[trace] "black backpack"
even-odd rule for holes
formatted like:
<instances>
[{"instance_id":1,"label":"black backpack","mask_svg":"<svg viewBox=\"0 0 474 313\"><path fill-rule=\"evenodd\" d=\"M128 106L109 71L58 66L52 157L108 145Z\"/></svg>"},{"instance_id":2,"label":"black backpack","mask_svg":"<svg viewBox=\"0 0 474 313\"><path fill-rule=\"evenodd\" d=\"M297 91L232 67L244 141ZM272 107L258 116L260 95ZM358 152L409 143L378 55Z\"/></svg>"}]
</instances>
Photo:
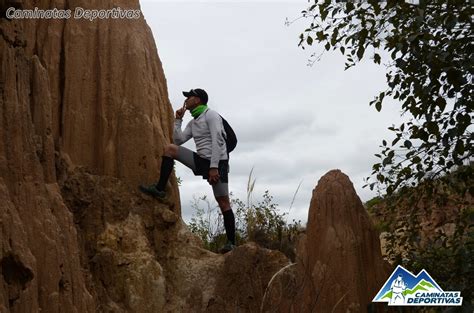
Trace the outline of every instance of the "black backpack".
<instances>
[{"instance_id":1,"label":"black backpack","mask_svg":"<svg viewBox=\"0 0 474 313\"><path fill-rule=\"evenodd\" d=\"M225 141L226 143L227 154L228 154L234 150L237 144L237 138L235 134L235 133L229 123L219 114L223 122L223 126L226 133Z\"/></svg>"},{"instance_id":2,"label":"black backpack","mask_svg":"<svg viewBox=\"0 0 474 313\"><path fill-rule=\"evenodd\" d=\"M225 139L226 143L227 151L228 154L234 150L237 144L237 138L234 131L233 130L229 123L220 115L222 119L223 123L224 129L227 135Z\"/></svg>"}]
</instances>

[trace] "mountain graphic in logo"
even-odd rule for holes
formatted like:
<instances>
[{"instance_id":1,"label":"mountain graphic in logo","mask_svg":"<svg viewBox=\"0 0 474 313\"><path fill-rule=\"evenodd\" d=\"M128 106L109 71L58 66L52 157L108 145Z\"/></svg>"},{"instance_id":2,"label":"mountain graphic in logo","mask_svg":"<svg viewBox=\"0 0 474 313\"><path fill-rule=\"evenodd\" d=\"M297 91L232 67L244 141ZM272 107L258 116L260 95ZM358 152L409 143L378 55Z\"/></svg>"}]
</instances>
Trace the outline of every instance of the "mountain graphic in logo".
<instances>
[{"instance_id":1,"label":"mountain graphic in logo","mask_svg":"<svg viewBox=\"0 0 474 313\"><path fill-rule=\"evenodd\" d=\"M372 302L386 302L390 305L427 305L431 306L438 305L462 305L462 297L460 297L460 292L445 292L425 270L420 271L416 276L401 266L399 264L394 271L374 298Z\"/></svg>"}]
</instances>

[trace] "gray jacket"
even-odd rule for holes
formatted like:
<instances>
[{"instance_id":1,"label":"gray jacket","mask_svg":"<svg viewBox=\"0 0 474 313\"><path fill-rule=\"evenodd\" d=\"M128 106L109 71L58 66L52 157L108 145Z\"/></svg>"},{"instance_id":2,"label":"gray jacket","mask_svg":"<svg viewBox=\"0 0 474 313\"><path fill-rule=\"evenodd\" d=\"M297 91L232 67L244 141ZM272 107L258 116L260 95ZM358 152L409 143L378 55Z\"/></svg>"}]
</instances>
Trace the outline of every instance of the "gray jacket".
<instances>
[{"instance_id":1,"label":"gray jacket","mask_svg":"<svg viewBox=\"0 0 474 313\"><path fill-rule=\"evenodd\" d=\"M219 160L224 160L228 159L227 151L225 142L226 134L223 125L222 117L215 111L208 108L195 119L194 118L188 123L183 132L181 129L182 119L175 119L174 136L173 134L174 144L180 145L188 141L191 137L194 138L196 146L197 154L202 157L210 160L210 168L218 168Z\"/></svg>"}]
</instances>

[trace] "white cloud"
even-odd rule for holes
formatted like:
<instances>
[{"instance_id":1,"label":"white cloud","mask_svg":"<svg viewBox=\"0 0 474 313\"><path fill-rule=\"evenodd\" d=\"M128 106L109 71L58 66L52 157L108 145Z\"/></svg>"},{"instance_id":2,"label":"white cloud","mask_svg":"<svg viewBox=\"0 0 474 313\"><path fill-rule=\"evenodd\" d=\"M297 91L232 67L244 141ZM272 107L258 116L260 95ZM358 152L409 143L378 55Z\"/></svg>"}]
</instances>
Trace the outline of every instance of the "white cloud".
<instances>
[{"instance_id":1,"label":"white cloud","mask_svg":"<svg viewBox=\"0 0 474 313\"><path fill-rule=\"evenodd\" d=\"M177 109L184 99L180 91L198 87L206 89L210 95L209 105L223 115L236 131L239 141L237 148L231 155L230 189L238 198L245 199L248 174L253 166L257 180L255 194L259 197L267 188L282 208L288 207L299 182L303 181L289 217L306 221L312 191L322 175L334 168L339 168L350 177L359 196L365 201L376 195L363 187L363 178L369 175L382 139L391 137L387 127L400 121L399 105L388 101L380 113L368 104L378 92L386 88L384 67L373 65L370 60L344 72L344 60L340 55L328 53L312 67L305 66L312 50L303 50L297 46L299 34L310 21L301 21L288 27L284 25L285 18L294 19L308 5L306 0L282 3L246 2L191 2L187 3L142 1L142 10L154 34L158 50L166 75L171 103ZM193 213L190 204L195 194L206 194L212 199L212 188L200 177L195 177L190 170L179 164L176 172L183 180L181 191L184 218L187 222ZM192 140L184 145L195 150ZM184 125L191 118L187 114Z\"/></svg>"}]
</instances>

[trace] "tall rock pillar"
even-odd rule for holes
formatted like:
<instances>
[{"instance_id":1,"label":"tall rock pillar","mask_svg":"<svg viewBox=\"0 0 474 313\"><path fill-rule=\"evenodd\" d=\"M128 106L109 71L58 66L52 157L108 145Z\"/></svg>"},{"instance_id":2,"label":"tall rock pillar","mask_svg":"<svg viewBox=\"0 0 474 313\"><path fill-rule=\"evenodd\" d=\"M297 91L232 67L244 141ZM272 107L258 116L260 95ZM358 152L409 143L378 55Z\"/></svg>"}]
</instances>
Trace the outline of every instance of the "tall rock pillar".
<instances>
[{"instance_id":1,"label":"tall rock pillar","mask_svg":"<svg viewBox=\"0 0 474 313\"><path fill-rule=\"evenodd\" d=\"M274 276L268 287L267 292L262 308L263 312L275 311L278 303L279 312L367 312L367 307L378 290L388 276L385 267L385 262L382 258L378 236L361 201L357 195L349 177L338 170L331 170L321 178L314 190L309 210L306 234L301 240L298 246L296 264L281 271Z\"/></svg>"}]
</instances>

